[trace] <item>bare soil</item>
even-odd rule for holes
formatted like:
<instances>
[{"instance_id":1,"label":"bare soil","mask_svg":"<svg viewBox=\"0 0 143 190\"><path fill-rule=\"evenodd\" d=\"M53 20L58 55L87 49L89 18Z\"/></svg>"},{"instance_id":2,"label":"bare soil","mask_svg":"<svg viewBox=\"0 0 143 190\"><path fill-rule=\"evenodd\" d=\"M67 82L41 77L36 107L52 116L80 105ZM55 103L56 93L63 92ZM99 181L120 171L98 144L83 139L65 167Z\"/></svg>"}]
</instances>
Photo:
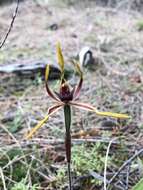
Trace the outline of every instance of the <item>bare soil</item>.
<instances>
[{"instance_id":1,"label":"bare soil","mask_svg":"<svg viewBox=\"0 0 143 190\"><path fill-rule=\"evenodd\" d=\"M94 71L84 70L84 82L80 98L80 102L88 102L102 110L106 110L131 114L132 119L128 121L118 121L114 119L107 119L117 124L117 130L110 126L104 131L106 118L102 118L90 113L73 109L73 121L72 136L78 138L86 138L77 135L80 130L86 130L95 129L93 134L87 132L88 138L99 138L103 140L107 137L111 138L115 136L117 137L124 136L132 151L143 147L143 53L143 31L139 31L137 23L142 19L143 15L139 12L135 11L131 9L123 10L115 8L98 6L93 0L89 2L85 1L70 4L59 1L45 1L45 3L41 1L28 0L20 3L19 11L13 28L4 47L0 51L0 64L5 64L23 60L32 60L36 59L47 60L47 63L51 63L56 62L56 57L55 48L57 41L61 42L66 62L70 67L70 59L78 53L83 46L91 46L94 56L99 58L103 64L95 65ZM46 115L48 108L53 102L47 95L44 85L37 73L37 81L27 83L27 81L20 81L21 89L16 92L12 90L15 86L15 79L13 82L13 76L5 75L0 74L0 79L1 83L0 90L0 101L1 135L0 147L11 144L13 140L6 131L10 126L13 127L16 116L20 118L19 125L17 129L10 133L20 142L24 139L24 134ZM64 139L63 112L59 111L44 127L39 130L33 139ZM2 39L9 25L15 7L15 3L0 6L0 39ZM57 81L52 81L50 85L56 89L58 85Z\"/></svg>"}]
</instances>

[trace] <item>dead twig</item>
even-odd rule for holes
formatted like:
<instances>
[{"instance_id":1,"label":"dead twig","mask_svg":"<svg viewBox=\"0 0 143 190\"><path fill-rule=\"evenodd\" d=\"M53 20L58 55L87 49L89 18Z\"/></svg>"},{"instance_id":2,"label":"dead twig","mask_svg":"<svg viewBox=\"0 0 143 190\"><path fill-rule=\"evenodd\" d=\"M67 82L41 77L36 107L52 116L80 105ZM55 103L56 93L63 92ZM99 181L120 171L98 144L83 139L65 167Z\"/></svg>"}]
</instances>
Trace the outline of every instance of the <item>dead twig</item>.
<instances>
[{"instance_id":1,"label":"dead twig","mask_svg":"<svg viewBox=\"0 0 143 190\"><path fill-rule=\"evenodd\" d=\"M107 168L108 157L110 149L110 148L113 142L117 140L117 138L113 138L112 140L111 138L111 142L110 140L109 144L107 148L105 160L104 169L104 190L108 189L106 188L107 178L106 180Z\"/></svg>"},{"instance_id":2,"label":"dead twig","mask_svg":"<svg viewBox=\"0 0 143 190\"><path fill-rule=\"evenodd\" d=\"M18 142L14 140L16 139L11 139L11 144L6 146L4 146L8 148L9 146L12 147L20 147L24 148L28 146L31 146L37 144L41 145L41 147L45 146L46 145L60 145L64 144L64 140L59 138L60 139L54 139L56 138L51 139L37 138L33 138L30 142L23 139L18 143L16 143ZM111 140L111 138L102 138L99 137L95 138L88 138L80 139L82 138L78 139L72 139L72 144L77 144L79 145L85 143L95 143L99 142L104 143L110 144L109 143ZM117 141L112 141L112 144L116 145L121 143L120 142L119 140L115 140ZM135 144L130 143L126 143L127 146L131 147ZM2 146L3 148L3 145L0 145L0 147Z\"/></svg>"},{"instance_id":3,"label":"dead twig","mask_svg":"<svg viewBox=\"0 0 143 190\"><path fill-rule=\"evenodd\" d=\"M129 181L130 169L130 163L127 168L126 183L126 185L125 190L128 190L129 189L128 185L129 187Z\"/></svg>"},{"instance_id":4,"label":"dead twig","mask_svg":"<svg viewBox=\"0 0 143 190\"><path fill-rule=\"evenodd\" d=\"M38 138L34 138L29 142L30 141L26 141L24 140L20 142L22 143L20 143L22 147L23 147L27 146L26 147L30 145L37 144L38 142L39 146L41 144L42 146L50 144L51 145L64 144L64 140L62 139L46 139ZM87 138L83 139L72 139L72 144L80 144L88 142L89 143L98 143L96 142L109 143L110 141L110 139L108 138ZM119 141L114 141L113 144L119 144Z\"/></svg>"},{"instance_id":5,"label":"dead twig","mask_svg":"<svg viewBox=\"0 0 143 190\"><path fill-rule=\"evenodd\" d=\"M108 184L111 184L120 173L126 166L130 165L133 160L142 153L143 153L143 148L141 149L137 152L130 158L125 162L124 163L119 169L113 176L110 180L109 182L111 182Z\"/></svg>"},{"instance_id":6,"label":"dead twig","mask_svg":"<svg viewBox=\"0 0 143 190\"><path fill-rule=\"evenodd\" d=\"M2 170L0 166L0 173L3 185L4 190L8 189L6 187L6 185L5 178Z\"/></svg>"},{"instance_id":7,"label":"dead twig","mask_svg":"<svg viewBox=\"0 0 143 190\"><path fill-rule=\"evenodd\" d=\"M17 2L15 10L13 15L12 18L10 25L4 37L4 38L0 44L0 49L3 47L11 31L13 27L14 22L16 18L18 11L20 0L17 0Z\"/></svg>"}]
</instances>

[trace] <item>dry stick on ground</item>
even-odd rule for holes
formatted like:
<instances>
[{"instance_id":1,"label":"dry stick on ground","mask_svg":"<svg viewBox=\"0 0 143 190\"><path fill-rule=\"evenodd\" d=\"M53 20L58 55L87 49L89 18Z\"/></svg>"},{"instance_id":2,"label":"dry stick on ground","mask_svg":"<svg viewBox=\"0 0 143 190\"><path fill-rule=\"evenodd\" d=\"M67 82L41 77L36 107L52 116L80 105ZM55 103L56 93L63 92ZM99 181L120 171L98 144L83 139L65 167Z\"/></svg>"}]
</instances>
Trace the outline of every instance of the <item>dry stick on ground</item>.
<instances>
[{"instance_id":1,"label":"dry stick on ground","mask_svg":"<svg viewBox=\"0 0 143 190\"><path fill-rule=\"evenodd\" d=\"M106 187L107 178L106 180L107 167L108 157L111 145L113 142L113 141L117 140L117 136L116 138L113 138L109 143L108 147L107 148L105 160L104 169L104 190L108 189Z\"/></svg>"},{"instance_id":2,"label":"dry stick on ground","mask_svg":"<svg viewBox=\"0 0 143 190\"><path fill-rule=\"evenodd\" d=\"M46 182L52 182L56 179L53 177L52 179L52 176L48 176L46 175L42 172L38 170L33 167L31 167L31 170L35 172L40 176L44 178L46 180L48 181ZM29 163L28 165L27 163L22 161L21 159L20 162L21 163L27 167L29 167Z\"/></svg>"},{"instance_id":3,"label":"dry stick on ground","mask_svg":"<svg viewBox=\"0 0 143 190\"><path fill-rule=\"evenodd\" d=\"M1 124L0 127L1 128L8 134L8 136L12 138L13 142L11 143L15 143L19 148L21 148L22 151L22 147L20 143L14 136L5 126ZM1 147L1 146L0 145L0 147Z\"/></svg>"},{"instance_id":4,"label":"dry stick on ground","mask_svg":"<svg viewBox=\"0 0 143 190\"><path fill-rule=\"evenodd\" d=\"M130 168L130 163L127 168L126 183L125 186L126 184L125 190L128 190L129 189L128 185L129 187L129 180Z\"/></svg>"},{"instance_id":5,"label":"dry stick on ground","mask_svg":"<svg viewBox=\"0 0 143 190\"><path fill-rule=\"evenodd\" d=\"M0 49L3 47L11 31L15 20L18 12L19 4L20 0L17 0L16 8L15 9L11 22L9 27L4 37L4 38L0 44Z\"/></svg>"},{"instance_id":6,"label":"dry stick on ground","mask_svg":"<svg viewBox=\"0 0 143 190\"><path fill-rule=\"evenodd\" d=\"M125 162L124 163L119 169L113 176L110 180L109 183L110 185L120 173L127 165L131 164L132 161L138 156L143 153L143 148L141 149L137 152L130 158Z\"/></svg>"},{"instance_id":7,"label":"dry stick on ground","mask_svg":"<svg viewBox=\"0 0 143 190\"><path fill-rule=\"evenodd\" d=\"M0 168L0 173L3 185L4 190L7 190L6 185L5 179L1 166Z\"/></svg>"},{"instance_id":8,"label":"dry stick on ground","mask_svg":"<svg viewBox=\"0 0 143 190\"><path fill-rule=\"evenodd\" d=\"M23 147L23 148L28 146L31 145L38 144L42 146L53 145L58 145L62 144L60 145L64 144L64 140L62 139L47 139L33 138L35 139L31 140L31 142L27 141L24 140L20 142L21 147ZM96 142L109 143L110 141L110 139L104 138L105 139L99 138L89 138L91 139L87 138L88 139L84 138L86 139L72 139L72 144L76 144L80 145L78 144L88 143L86 142L91 143L98 143ZM11 145L10 146L16 147L17 145L16 143L15 145L12 141L10 142L14 144ZM120 144L118 143L120 142L117 141L113 142L113 144Z\"/></svg>"},{"instance_id":9,"label":"dry stick on ground","mask_svg":"<svg viewBox=\"0 0 143 190\"><path fill-rule=\"evenodd\" d=\"M23 157L26 164L27 164L27 160L23 151L21 144L19 142L13 135L4 125L0 125L0 129L1 128L12 138L14 142L21 150L23 154ZM9 160L9 162L5 167L9 165L10 163L10 166L12 162ZM12 147L11 144L10 147ZM3 169L4 169L4 168L3 167ZM11 179L12 179L12 178L11 177Z\"/></svg>"},{"instance_id":10,"label":"dry stick on ground","mask_svg":"<svg viewBox=\"0 0 143 190\"><path fill-rule=\"evenodd\" d=\"M29 141L21 140L21 142L19 142L21 147L23 148L31 145L38 144L42 146L53 145L57 145L64 144L64 140L59 138L60 139L49 139L37 138L33 138L33 141L32 139L29 143ZM87 142L90 143L95 143L99 142L104 143L108 143L112 140L109 138L86 138L84 139L74 139L72 140L72 144L79 144L77 145L82 144ZM16 147L18 146L16 142L15 144L15 140L12 141L11 139L11 143L12 143L11 145L7 145L7 147L11 146L10 147L14 146L12 147ZM111 143L113 144L119 144L119 141L115 141L113 142ZM131 144L125 144L130 147L134 145L135 144L129 143Z\"/></svg>"}]
</instances>

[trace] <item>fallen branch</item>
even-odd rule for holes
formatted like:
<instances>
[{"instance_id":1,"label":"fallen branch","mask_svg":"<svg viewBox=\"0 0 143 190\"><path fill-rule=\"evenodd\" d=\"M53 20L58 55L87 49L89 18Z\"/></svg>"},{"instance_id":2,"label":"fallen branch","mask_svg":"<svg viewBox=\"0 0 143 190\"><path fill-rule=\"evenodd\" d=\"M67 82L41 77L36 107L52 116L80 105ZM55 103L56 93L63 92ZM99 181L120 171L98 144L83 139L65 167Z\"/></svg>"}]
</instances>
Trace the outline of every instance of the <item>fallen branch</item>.
<instances>
[{"instance_id":1,"label":"fallen branch","mask_svg":"<svg viewBox=\"0 0 143 190\"><path fill-rule=\"evenodd\" d=\"M45 72L46 65L47 63L41 60L24 60L19 62L19 61L15 63L5 64L0 66L0 73L5 74L15 74L19 76L20 77L25 77L29 76L32 77L36 75L38 74L36 73L41 73L44 77L43 73ZM50 77L51 79L56 78L58 78L60 74L60 72L57 66L53 64L52 63L50 73Z\"/></svg>"},{"instance_id":2,"label":"fallen branch","mask_svg":"<svg viewBox=\"0 0 143 190\"><path fill-rule=\"evenodd\" d=\"M108 189L106 188L107 178L106 180L107 171L107 167L108 157L110 149L111 146L113 142L117 140L117 137L116 137L112 139L111 140L108 145L106 153L105 161L104 168L104 175L103 180L104 178L103 182L104 180L104 190Z\"/></svg>"},{"instance_id":3,"label":"fallen branch","mask_svg":"<svg viewBox=\"0 0 143 190\"><path fill-rule=\"evenodd\" d=\"M23 61L18 61L14 63L12 63L0 65L0 73L3 74L15 74L19 77L22 78L22 77L27 79L27 77L33 78L34 77L39 73L43 76L44 76L45 70L47 63L46 61L40 60L21 60ZM58 64L52 63L50 66L49 80L50 79L55 79L59 78L60 74L60 71L57 65ZM68 66L65 69L65 73L66 77L69 77L72 72Z\"/></svg>"},{"instance_id":4,"label":"fallen branch","mask_svg":"<svg viewBox=\"0 0 143 190\"><path fill-rule=\"evenodd\" d=\"M19 4L20 0L17 0L17 4L12 18L11 22L6 34L5 34L4 38L0 44L0 49L3 47L11 31L13 27L14 22L16 18L18 12Z\"/></svg>"},{"instance_id":5,"label":"fallen branch","mask_svg":"<svg viewBox=\"0 0 143 190\"><path fill-rule=\"evenodd\" d=\"M21 147L24 148L29 146L36 145L36 144L41 145L41 147L48 145L57 145L64 144L64 139L45 139L39 138L35 138L30 141L26 140L18 141L19 142ZM89 139L72 139L72 144L77 144L79 145L85 143L95 143L99 142L104 143L108 143L112 140L108 138L91 138ZM11 144L10 144L6 146L5 147L5 148L9 148L16 147L18 146L14 139L12 141L11 139ZM111 144L118 144L121 142L117 141L115 141ZM0 144L0 149L1 147L2 146L3 148L3 145L1 145Z\"/></svg>"}]
</instances>

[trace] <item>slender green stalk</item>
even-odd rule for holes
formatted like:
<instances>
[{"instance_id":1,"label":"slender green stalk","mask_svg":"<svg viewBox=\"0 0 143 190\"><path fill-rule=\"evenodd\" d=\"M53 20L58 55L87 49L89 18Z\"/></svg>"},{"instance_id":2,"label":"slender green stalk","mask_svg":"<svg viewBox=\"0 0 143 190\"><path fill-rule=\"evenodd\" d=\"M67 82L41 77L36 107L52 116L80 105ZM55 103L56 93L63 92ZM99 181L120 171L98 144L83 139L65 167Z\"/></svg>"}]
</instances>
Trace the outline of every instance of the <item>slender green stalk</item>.
<instances>
[{"instance_id":1,"label":"slender green stalk","mask_svg":"<svg viewBox=\"0 0 143 190\"><path fill-rule=\"evenodd\" d=\"M71 171L70 167L71 161L71 136L70 132L71 120L71 110L70 105L65 104L67 105L64 106L64 110L65 124L66 132L65 136L65 140L66 156L68 168L68 172L69 184L69 190L72 190L72 186Z\"/></svg>"}]
</instances>

